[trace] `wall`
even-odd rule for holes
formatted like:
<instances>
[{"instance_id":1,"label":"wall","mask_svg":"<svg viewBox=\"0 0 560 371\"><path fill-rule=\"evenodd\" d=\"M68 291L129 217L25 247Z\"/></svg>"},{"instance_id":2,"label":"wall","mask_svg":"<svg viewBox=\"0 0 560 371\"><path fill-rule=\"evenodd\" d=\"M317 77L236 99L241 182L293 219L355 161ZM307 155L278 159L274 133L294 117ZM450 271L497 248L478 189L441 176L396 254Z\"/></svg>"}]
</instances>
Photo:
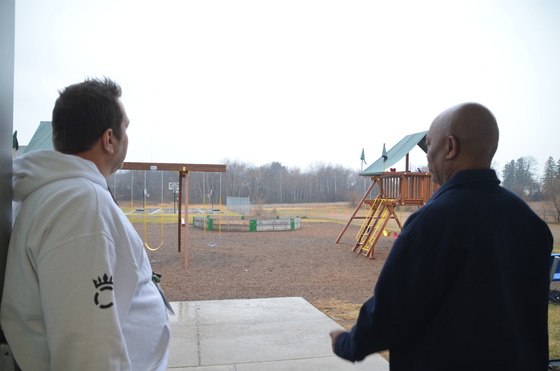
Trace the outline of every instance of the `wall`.
<instances>
[{"instance_id":1,"label":"wall","mask_svg":"<svg viewBox=\"0 0 560 371\"><path fill-rule=\"evenodd\" d=\"M12 143L13 117L13 94L14 72L14 40L15 18L15 0L0 0L0 100L0 298L2 292L8 243L11 230L11 203ZM14 370L13 361L0 328L0 370Z\"/></svg>"},{"instance_id":2,"label":"wall","mask_svg":"<svg viewBox=\"0 0 560 371\"><path fill-rule=\"evenodd\" d=\"M0 92L0 296L3 286L5 262L8 244L11 228L11 198L12 193L11 186L12 160L13 100L14 66L14 39L15 17L15 0L2 0L0 3L0 49L3 53L0 53Z\"/></svg>"}]
</instances>

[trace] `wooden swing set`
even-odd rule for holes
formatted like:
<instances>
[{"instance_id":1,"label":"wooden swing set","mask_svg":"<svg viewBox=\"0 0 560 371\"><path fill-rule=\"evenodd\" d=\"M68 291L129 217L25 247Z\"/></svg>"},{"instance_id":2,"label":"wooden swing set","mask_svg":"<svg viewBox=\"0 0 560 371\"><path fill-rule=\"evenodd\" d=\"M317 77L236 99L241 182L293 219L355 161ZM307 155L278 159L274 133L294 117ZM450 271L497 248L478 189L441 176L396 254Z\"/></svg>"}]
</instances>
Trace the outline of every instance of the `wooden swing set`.
<instances>
[{"instance_id":1,"label":"wooden swing set","mask_svg":"<svg viewBox=\"0 0 560 371\"><path fill-rule=\"evenodd\" d=\"M384 150L382 156L359 175L371 177L372 182L366 192L335 242L338 244L353 220L362 220L361 226L356 236L352 251L372 259L374 258L374 248L382 235L388 236L387 227L389 221L393 220L397 226L398 231L402 230L402 225L396 212L397 206L423 206L439 186L433 182L431 173L425 172L409 172L409 152L417 145L426 153L425 138L427 131L408 135L387 152ZM400 161L405 156L405 171L398 172L394 169L388 172L384 170ZM377 184L379 191L375 198L371 198L372 191ZM365 216L358 215L363 205L366 209Z\"/></svg>"},{"instance_id":2,"label":"wooden swing set","mask_svg":"<svg viewBox=\"0 0 560 371\"><path fill-rule=\"evenodd\" d=\"M226 165L196 164L172 163L154 163L132 162L125 162L122 167L123 170L148 171L169 171L178 172L179 176L178 199L178 217L177 221L178 225L178 252L181 252L181 229L183 229L184 235L183 245L184 249L183 253L184 257L184 267L188 267L188 178L189 172L226 172ZM186 221L184 224L182 220Z\"/></svg>"}]
</instances>

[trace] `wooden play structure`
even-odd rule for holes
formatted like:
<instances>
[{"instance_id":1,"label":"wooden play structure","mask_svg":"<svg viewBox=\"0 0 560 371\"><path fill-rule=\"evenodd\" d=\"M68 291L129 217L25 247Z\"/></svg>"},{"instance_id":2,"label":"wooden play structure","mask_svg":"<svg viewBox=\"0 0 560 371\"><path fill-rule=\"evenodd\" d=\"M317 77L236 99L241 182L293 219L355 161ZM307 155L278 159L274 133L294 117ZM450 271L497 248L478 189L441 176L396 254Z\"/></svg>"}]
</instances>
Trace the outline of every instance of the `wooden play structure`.
<instances>
[{"instance_id":1,"label":"wooden play structure","mask_svg":"<svg viewBox=\"0 0 560 371\"><path fill-rule=\"evenodd\" d=\"M124 162L122 170L168 171L179 172L178 204L178 251L181 252L181 230L182 224L184 224L184 267L188 267L188 223L184 223L181 220L188 220L188 178L189 172L226 172L226 165L194 164L170 163L151 163L129 162ZM184 203L184 217L182 213Z\"/></svg>"},{"instance_id":2,"label":"wooden play structure","mask_svg":"<svg viewBox=\"0 0 560 371\"><path fill-rule=\"evenodd\" d=\"M439 186L433 182L431 173L423 172L409 172L409 152L417 145L426 153L425 138L427 131L408 135L387 152L384 150L382 156L365 170L360 173L361 176L368 176L373 181L335 242L339 242L353 220L364 220L355 238L355 244L352 251L370 258L374 258L374 248L382 235L388 236L386 227L389 221L393 220L399 231L403 228L396 211L397 206L421 206L425 204ZM386 170L405 157L405 171L398 172L394 169ZM371 196L376 184L379 190L375 199ZM366 210L365 215L358 215L363 205Z\"/></svg>"}]
</instances>

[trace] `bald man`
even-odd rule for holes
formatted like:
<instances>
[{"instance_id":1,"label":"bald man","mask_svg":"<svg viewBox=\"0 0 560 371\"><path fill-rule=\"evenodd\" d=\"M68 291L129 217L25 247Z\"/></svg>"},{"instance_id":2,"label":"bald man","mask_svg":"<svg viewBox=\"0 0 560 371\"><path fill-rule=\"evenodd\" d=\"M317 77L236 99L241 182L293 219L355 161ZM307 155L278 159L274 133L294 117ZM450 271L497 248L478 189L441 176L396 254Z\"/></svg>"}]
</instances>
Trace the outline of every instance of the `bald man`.
<instances>
[{"instance_id":1,"label":"bald man","mask_svg":"<svg viewBox=\"0 0 560 371\"><path fill-rule=\"evenodd\" d=\"M481 104L467 103L450 108L435 118L426 137L428 163L435 182L441 185L427 204L409 217L384 266L372 296L361 308L357 322L350 332L336 331L331 332L333 350L338 356L351 361L360 361L373 352L390 349L390 370L546 370L548 363L547 313L549 282L549 262L553 239L548 226L519 198L499 185L499 180L490 165L498 144L499 132L496 120L491 112Z\"/></svg>"}]
</instances>

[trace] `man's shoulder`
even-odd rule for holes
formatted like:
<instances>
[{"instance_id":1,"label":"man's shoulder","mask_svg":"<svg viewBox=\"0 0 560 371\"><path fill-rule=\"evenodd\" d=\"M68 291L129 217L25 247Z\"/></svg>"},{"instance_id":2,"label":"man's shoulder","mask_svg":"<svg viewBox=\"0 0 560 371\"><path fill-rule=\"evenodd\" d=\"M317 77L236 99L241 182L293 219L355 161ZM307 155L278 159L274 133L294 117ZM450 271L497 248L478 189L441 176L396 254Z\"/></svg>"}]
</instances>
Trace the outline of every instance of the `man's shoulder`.
<instances>
[{"instance_id":1,"label":"man's shoulder","mask_svg":"<svg viewBox=\"0 0 560 371\"><path fill-rule=\"evenodd\" d=\"M70 209L67 211L82 211L86 208L93 208L100 204L106 204L110 205L114 203L108 190L103 188L102 186L88 179L80 177L66 178L53 181L34 191L27 199L23 201L22 205L30 204L34 205L33 207L43 208Z\"/></svg>"},{"instance_id":2,"label":"man's shoulder","mask_svg":"<svg viewBox=\"0 0 560 371\"><path fill-rule=\"evenodd\" d=\"M84 195L88 194L95 195L96 193L100 193L107 192L107 189L103 187L99 184L88 179L83 177L69 177L56 180L44 186L44 188L48 188L50 191L67 192L70 194L79 194Z\"/></svg>"},{"instance_id":3,"label":"man's shoulder","mask_svg":"<svg viewBox=\"0 0 560 371\"><path fill-rule=\"evenodd\" d=\"M436 225L440 225L442 221L448 221L461 216L460 210L470 206L473 204L473 200L467 197L462 196L460 190L453 189L449 189L442 193L431 199L423 206L409 216L407 220L407 224L418 224L431 226Z\"/></svg>"}]
</instances>

